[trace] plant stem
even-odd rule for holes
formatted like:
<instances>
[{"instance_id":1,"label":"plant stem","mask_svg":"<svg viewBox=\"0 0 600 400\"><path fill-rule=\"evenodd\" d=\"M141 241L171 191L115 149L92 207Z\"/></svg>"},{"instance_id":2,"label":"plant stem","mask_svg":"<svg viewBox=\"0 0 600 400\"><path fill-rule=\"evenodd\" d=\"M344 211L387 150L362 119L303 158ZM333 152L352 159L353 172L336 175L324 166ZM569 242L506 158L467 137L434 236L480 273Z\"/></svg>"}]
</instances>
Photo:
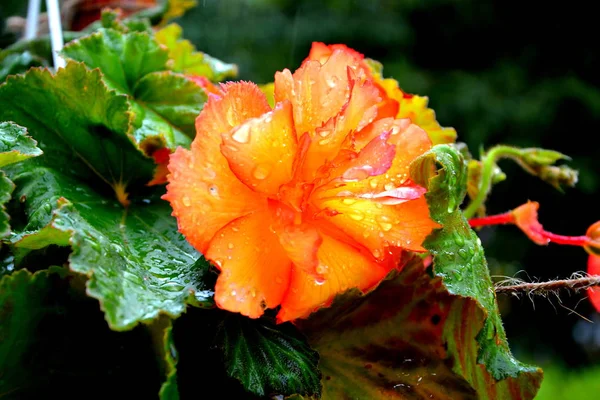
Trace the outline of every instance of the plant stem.
<instances>
[{"instance_id":1,"label":"plant stem","mask_svg":"<svg viewBox=\"0 0 600 400\"><path fill-rule=\"evenodd\" d=\"M526 292L529 294L542 294L561 289L567 289L575 291L586 289L592 287L600 286L600 276L589 276L580 278L570 279L555 280L544 282L537 282L533 283L527 282L506 285L501 282L495 286L496 293L507 293L514 294L522 292Z\"/></svg>"},{"instance_id":2,"label":"plant stem","mask_svg":"<svg viewBox=\"0 0 600 400\"><path fill-rule=\"evenodd\" d=\"M521 156L521 150L510 146L499 145L490 149L483 157L482 163L483 165L482 169L481 180L476 197L472 200L468 206L464 211L464 215L468 219L472 218L485 201L491 189L494 168L498 160L502 158L514 158L516 159Z\"/></svg>"}]
</instances>

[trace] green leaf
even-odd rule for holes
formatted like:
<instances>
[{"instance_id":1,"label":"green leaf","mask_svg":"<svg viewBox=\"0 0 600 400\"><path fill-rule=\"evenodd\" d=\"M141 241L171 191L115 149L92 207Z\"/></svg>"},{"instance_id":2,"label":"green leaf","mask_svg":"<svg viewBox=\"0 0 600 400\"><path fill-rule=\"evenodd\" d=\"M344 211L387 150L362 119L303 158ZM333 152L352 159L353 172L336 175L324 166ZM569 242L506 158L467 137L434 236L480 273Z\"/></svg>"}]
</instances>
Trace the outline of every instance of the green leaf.
<instances>
[{"instance_id":1,"label":"green leaf","mask_svg":"<svg viewBox=\"0 0 600 400\"><path fill-rule=\"evenodd\" d=\"M42 151L37 146L37 142L27 135L27 129L12 122L0 122L0 167L24 160L33 157L41 155Z\"/></svg>"},{"instance_id":2,"label":"green leaf","mask_svg":"<svg viewBox=\"0 0 600 400\"><path fill-rule=\"evenodd\" d=\"M160 385L161 377L152 348L152 340L146 328L141 326L130 332L114 332L109 330L95 300L86 297L83 293L83 282L81 278L68 273L64 268L53 268L33 274L23 269L0 279L0 397L7 399L74 398L138 398L147 399L156 398Z\"/></svg>"},{"instance_id":3,"label":"green leaf","mask_svg":"<svg viewBox=\"0 0 600 400\"><path fill-rule=\"evenodd\" d=\"M15 266L19 268L29 267L28 260L35 259L32 254L52 246L69 246L73 249L69 259L70 269L90 277L87 283L88 294L99 300L111 328L119 330L129 329L141 321L151 320L161 313L177 316L184 311L188 297L198 306L210 305L211 289L203 280L209 266L185 240L177 231L177 225L168 203L159 198L165 188L149 189L144 186L153 173L154 163L137 150L127 135L130 124L130 109L125 97L107 89L98 70L90 71L81 64L72 62L54 76L43 70L33 70L23 77L12 78L0 88L0 102L5 105L0 111L0 119L9 119L26 126L45 152L43 156L5 167L5 171L16 186L14 197L20 200L12 208L19 223L10 236ZM123 198L125 182L138 194L128 200ZM110 184L120 197L116 198L102 181ZM130 203L126 209L121 203Z\"/></svg>"},{"instance_id":4,"label":"green leaf","mask_svg":"<svg viewBox=\"0 0 600 400\"><path fill-rule=\"evenodd\" d=\"M158 31L155 36L157 41L168 49L169 53L169 60L168 65L171 70L187 74L203 76L214 82L236 77L238 73L238 67L234 64L227 64L204 53L197 51L191 42L181 39L182 29L179 25L173 23Z\"/></svg>"},{"instance_id":5,"label":"green leaf","mask_svg":"<svg viewBox=\"0 0 600 400\"><path fill-rule=\"evenodd\" d=\"M458 207L462 202L466 193L467 168L463 158L454 148L446 145L438 145L411 164L411 176L414 181L428 189L426 196L432 218L443 226L431 234L423 244L433 255L434 273L441 278L449 293L474 300L485 316L477 337L478 348L476 363L484 364L493 377L498 380L510 378L521 381L524 387L527 382L537 380L541 371L537 368L520 363L511 354L498 310L495 293L480 240L471 228ZM455 369L464 374L474 387L478 388L477 367L468 365L467 361L455 364ZM439 167L432 177L432 172L435 165Z\"/></svg>"},{"instance_id":6,"label":"green leaf","mask_svg":"<svg viewBox=\"0 0 600 400\"><path fill-rule=\"evenodd\" d=\"M26 127L45 152L43 164L86 181L103 181L115 189L128 185L144 185L151 180L154 172L154 163L139 152L129 138L130 126L130 109L126 97L109 90L102 81L99 70L89 71L83 64L71 62L53 76L47 69L32 69L26 75L13 77L0 87L0 120L9 120Z\"/></svg>"},{"instance_id":7,"label":"green leaf","mask_svg":"<svg viewBox=\"0 0 600 400\"><path fill-rule=\"evenodd\" d=\"M305 340L291 324L279 325L275 326L263 320L254 320L238 315L230 315L224 320L221 334L223 347L225 352L225 361L228 374L233 377L239 379L246 390L259 396L272 395L286 395L298 394L311 396L315 395L319 396L321 391L320 382L320 375L317 365L319 357L317 353L308 346Z\"/></svg>"},{"instance_id":8,"label":"green leaf","mask_svg":"<svg viewBox=\"0 0 600 400\"><path fill-rule=\"evenodd\" d=\"M525 382L510 379L498 382L485 369L478 366L475 359L477 350L476 336L480 329L484 313L473 300L450 295L438 277L433 278L427 274L421 261L415 258L406 265L400 274L394 272L374 290L366 295L355 289L337 296L330 308L323 308L305 320L296 321L302 332L306 334L312 347L319 352L322 375L323 399L441 399L445 400L464 399L532 399L539 387L540 376ZM461 366L465 362L473 376L464 374Z\"/></svg>"},{"instance_id":9,"label":"green leaf","mask_svg":"<svg viewBox=\"0 0 600 400\"><path fill-rule=\"evenodd\" d=\"M29 158L41 155L42 151L36 146L37 142L27 135L26 129L12 122L0 122L0 167L28 159ZM6 214L4 205L10 200L14 185L5 175L3 171L0 171L0 240L8 235L10 231L8 221L10 217Z\"/></svg>"},{"instance_id":10,"label":"green leaf","mask_svg":"<svg viewBox=\"0 0 600 400\"><path fill-rule=\"evenodd\" d=\"M163 358L165 362L166 381L162 385L159 394L160 400L178 400L180 399L177 380L177 352L173 340L172 323L169 319L169 325L164 329L163 340Z\"/></svg>"},{"instance_id":11,"label":"green leaf","mask_svg":"<svg viewBox=\"0 0 600 400\"><path fill-rule=\"evenodd\" d=\"M4 58L0 57L1 60L0 65L0 82L3 82L7 77L7 76L24 72L31 67L43 66L45 64L45 60L33 55L29 51L25 51L22 53L7 54Z\"/></svg>"},{"instance_id":12,"label":"green leaf","mask_svg":"<svg viewBox=\"0 0 600 400\"><path fill-rule=\"evenodd\" d=\"M136 85L135 90L135 97L147 107L164 118L169 125L174 126L179 126L183 132L195 132L195 120L199 113L198 106L206 101L206 96L204 92L198 90L198 86L190 80L184 79L179 75L168 71L162 71L149 74L140 79Z\"/></svg>"},{"instance_id":13,"label":"green leaf","mask_svg":"<svg viewBox=\"0 0 600 400\"><path fill-rule=\"evenodd\" d=\"M150 196L143 198L134 198L128 208L124 208L115 200L100 196L92 188L52 169L27 163L11 171L11 178L16 185L15 197L27 199L22 203L24 213L30 216L28 222L21 232L13 232L11 243L23 258L23 254L52 245L71 246L73 250L69 258L70 269L90 277L87 283L87 293L100 301L110 327L116 330L128 330L139 322L152 320L163 312L175 318L184 311L189 296L196 304L210 306L211 288L204 281L204 276L209 274L209 265L185 240L177 231L176 220L170 216L171 210L168 203L159 198L161 193L156 191Z\"/></svg>"},{"instance_id":14,"label":"green leaf","mask_svg":"<svg viewBox=\"0 0 600 400\"><path fill-rule=\"evenodd\" d=\"M195 134L193 119L199 114L207 97L202 88L190 81L183 75L167 71L168 51L147 32L129 31L124 32L118 30L101 28L97 32L69 43L63 48L63 54L68 58L85 63L89 68L100 68L104 80L108 86L127 96L132 105L135 131L132 136L141 150L149 157L155 149L164 147L173 148L179 146L188 147ZM121 25L122 30L127 30L127 26Z\"/></svg>"}]
</instances>

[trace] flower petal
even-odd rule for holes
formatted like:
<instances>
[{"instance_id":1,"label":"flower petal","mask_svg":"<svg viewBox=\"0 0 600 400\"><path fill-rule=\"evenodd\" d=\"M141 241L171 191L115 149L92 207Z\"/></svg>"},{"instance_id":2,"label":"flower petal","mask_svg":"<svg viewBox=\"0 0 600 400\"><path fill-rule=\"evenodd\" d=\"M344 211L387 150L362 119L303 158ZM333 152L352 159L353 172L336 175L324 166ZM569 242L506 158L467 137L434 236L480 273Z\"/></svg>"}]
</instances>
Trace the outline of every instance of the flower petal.
<instances>
[{"instance_id":1,"label":"flower petal","mask_svg":"<svg viewBox=\"0 0 600 400\"><path fill-rule=\"evenodd\" d=\"M297 225L291 224L287 224L278 234L280 242L295 267L316 278L323 278L322 273L319 269L318 252L323 240L320 233L314 226L307 224L301 224Z\"/></svg>"},{"instance_id":2,"label":"flower petal","mask_svg":"<svg viewBox=\"0 0 600 400\"><path fill-rule=\"evenodd\" d=\"M399 104L399 109L396 118L408 118L414 123L426 131L434 144L452 143L456 141L457 134L455 128L447 128L441 127L436 118L434 110L428 108L428 97L407 94L400 89L397 81L393 79L385 79L378 82L382 88L390 98L396 100Z\"/></svg>"},{"instance_id":3,"label":"flower petal","mask_svg":"<svg viewBox=\"0 0 600 400\"><path fill-rule=\"evenodd\" d=\"M538 220L538 215L539 203L537 202L528 201L528 202L512 210L516 225L535 243L541 245L547 245L551 240L543 233L545 232L542 225Z\"/></svg>"},{"instance_id":4,"label":"flower petal","mask_svg":"<svg viewBox=\"0 0 600 400\"><path fill-rule=\"evenodd\" d=\"M263 313L265 308L273 308L279 305L288 289L291 271L291 262L275 234L270 230L271 222L270 212L260 212L248 215L235 220L219 231L210 243L206 257L216 263L221 270L215 289L215 301L219 307L232 312L237 312L252 318L259 318Z\"/></svg>"},{"instance_id":5,"label":"flower petal","mask_svg":"<svg viewBox=\"0 0 600 400\"><path fill-rule=\"evenodd\" d=\"M351 288L357 288L364 291L376 285L393 267L392 263L379 264L367 253L363 252L358 248L336 239L328 235L323 235L323 241L318 251L319 266L323 271L324 280L319 280L299 268L293 268L289 290L281 303L281 309L277 316L278 323L306 317L312 312L321 307L329 305L336 295Z\"/></svg>"},{"instance_id":6,"label":"flower petal","mask_svg":"<svg viewBox=\"0 0 600 400\"><path fill-rule=\"evenodd\" d=\"M268 111L269 107L262 93L255 84L243 83L222 84L223 96L210 95L208 101L196 121L197 134L191 146L191 152L180 148L170 156L167 193L163 198L171 203L173 214L178 220L179 230L196 249L204 253L210 240L217 231L234 219L266 206L266 200L244 185L231 171L226 159L220 152L221 134L251 118L257 117Z\"/></svg>"},{"instance_id":7,"label":"flower petal","mask_svg":"<svg viewBox=\"0 0 600 400\"><path fill-rule=\"evenodd\" d=\"M321 64L325 64L335 50L340 50L352 54L356 59L363 60L365 56L355 50L350 48L344 44L335 44L327 45L322 42L313 42L308 57L304 60L318 60Z\"/></svg>"},{"instance_id":8,"label":"flower petal","mask_svg":"<svg viewBox=\"0 0 600 400\"><path fill-rule=\"evenodd\" d=\"M162 198L169 201L173 209L173 215L177 217L179 230L194 247L203 254L206 250L209 242L217 231L234 219L258 209L265 208L267 204L265 199L259 196L236 179L226 165L216 162L208 156L204 157L202 153L198 154L179 147L170 157L167 193Z\"/></svg>"},{"instance_id":9,"label":"flower petal","mask_svg":"<svg viewBox=\"0 0 600 400\"><path fill-rule=\"evenodd\" d=\"M277 72L275 76L275 103L288 99L292 103L294 114L294 120L297 134L300 136L307 132L314 136L316 129L332 118L338 115L343 106L347 103L350 90L348 68L358 70L360 61L353 53L339 49L335 51L323 66L318 60L308 60L292 75L290 71L286 69L282 72Z\"/></svg>"},{"instance_id":10,"label":"flower petal","mask_svg":"<svg viewBox=\"0 0 600 400\"><path fill-rule=\"evenodd\" d=\"M319 208L333 210L335 214L323 216L351 237L371 250L373 255L379 259L386 256L383 249L388 246L398 246L409 250L421 252L426 250L421 246L423 242L433 229L439 227L430 217L428 206L425 199L423 196L394 205L387 205L383 202L378 201L343 197L325 199L319 204Z\"/></svg>"},{"instance_id":11,"label":"flower petal","mask_svg":"<svg viewBox=\"0 0 600 400\"><path fill-rule=\"evenodd\" d=\"M291 104L287 101L277 104L274 110L256 118L247 121L238 127L223 134L223 143L221 147L221 151L228 161L231 169L238 178L249 187L257 191L269 194L276 194L280 186L290 181L293 176L293 165L297 149L297 139L293 125Z\"/></svg>"}]
</instances>

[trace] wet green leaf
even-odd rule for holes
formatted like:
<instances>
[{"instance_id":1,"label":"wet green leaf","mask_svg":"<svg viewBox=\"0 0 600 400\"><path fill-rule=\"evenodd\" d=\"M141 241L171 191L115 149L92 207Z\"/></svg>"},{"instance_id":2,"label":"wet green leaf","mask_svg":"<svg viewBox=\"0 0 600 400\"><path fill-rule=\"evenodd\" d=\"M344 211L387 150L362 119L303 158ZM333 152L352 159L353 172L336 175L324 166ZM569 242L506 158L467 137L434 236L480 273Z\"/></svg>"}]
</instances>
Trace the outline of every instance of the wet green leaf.
<instances>
[{"instance_id":1,"label":"wet green leaf","mask_svg":"<svg viewBox=\"0 0 600 400\"><path fill-rule=\"evenodd\" d=\"M210 306L211 288L203 280L209 269L208 263L193 249L177 231L176 220L170 216L171 211L167 202L160 199L160 192L155 191L146 198L134 198L128 208L124 208L115 200L100 196L90 187L49 168L30 164L23 164L18 168L11 170L11 178L16 185L15 197L27 199L22 203L23 212L30 217L23 231L12 233L11 242L21 259L28 252L44 248L50 245L71 246L73 250L69 258L70 270L89 276L87 287L88 295L98 299L112 329L127 330L139 322L155 319L161 312L176 317L184 311L189 296L194 303Z\"/></svg>"},{"instance_id":2,"label":"wet green leaf","mask_svg":"<svg viewBox=\"0 0 600 400\"><path fill-rule=\"evenodd\" d=\"M0 167L24 160L33 157L41 155L42 151L37 146L37 142L27 135L27 129L12 122L0 122Z\"/></svg>"},{"instance_id":3,"label":"wet green leaf","mask_svg":"<svg viewBox=\"0 0 600 400\"><path fill-rule=\"evenodd\" d=\"M238 315L230 315L224 320L221 334L225 357L226 368L229 375L240 380L245 389L259 396L272 395L290 395L295 394L310 395L319 395L321 391L320 382L320 373L317 366L319 358L318 353L310 348L303 337L291 324L273 325L264 320L254 320Z\"/></svg>"},{"instance_id":4,"label":"wet green leaf","mask_svg":"<svg viewBox=\"0 0 600 400\"><path fill-rule=\"evenodd\" d=\"M26 129L12 122L0 122L0 167L1 167L33 157L41 155L42 151L38 148L35 140L28 136ZM0 170L0 239L5 237L10 231L8 221L10 217L6 214L4 205L10 200L14 185L6 176L4 172Z\"/></svg>"},{"instance_id":5,"label":"wet green leaf","mask_svg":"<svg viewBox=\"0 0 600 400\"><path fill-rule=\"evenodd\" d=\"M481 242L464 217L459 207L463 200L466 192L467 168L463 158L455 149L446 145L438 145L411 164L411 177L418 183L428 188L427 198L432 218L442 225L441 229L435 230L426 240L423 246L433 254L434 274L441 277L445 286L451 294L474 300L483 313L484 317L477 336L478 347L476 361L485 365L490 374L497 380L509 379L519 381L518 387L526 387L540 379L541 370L519 362L511 354L498 310L495 294ZM477 365L471 365L468 359L455 365L455 370L459 371L479 392L480 383ZM449 350L458 351L458 346L449 341Z\"/></svg>"},{"instance_id":6,"label":"wet green leaf","mask_svg":"<svg viewBox=\"0 0 600 400\"><path fill-rule=\"evenodd\" d=\"M33 69L23 76L11 77L0 89L0 120L12 121L27 128L45 154L43 164L64 173L86 181L104 182L114 188L118 186L143 185L151 180L154 172L154 163L139 152L129 138L131 121L130 110L126 97L109 90L102 81L99 70L89 71L83 64L70 62L65 69L60 69L55 76L45 69Z\"/></svg>"},{"instance_id":7,"label":"wet green leaf","mask_svg":"<svg viewBox=\"0 0 600 400\"><path fill-rule=\"evenodd\" d=\"M131 30L125 25L120 25L121 30L102 28L92 34L71 42L64 47L63 54L68 58L85 63L90 68L100 68L106 84L120 93L127 95L128 101L132 103L134 130L132 136L144 154L151 155L154 150L164 147L174 148L179 145L188 147L195 134L193 120L200 112L206 99L203 89L189 81L184 75L167 71L168 52L150 33Z\"/></svg>"},{"instance_id":8,"label":"wet green leaf","mask_svg":"<svg viewBox=\"0 0 600 400\"><path fill-rule=\"evenodd\" d=\"M439 277L433 278L427 273L421 261L414 259L399 274L393 273L373 291L365 295L355 289L338 296L331 307L322 309L306 320L298 321L298 325L307 336L310 344L320 353L320 366L323 376L323 399L430 399L532 399L539 386L539 379L522 384L516 380L497 381L476 361L477 347L476 337L481 327L484 314L474 301L449 294ZM465 374L463 367L467 367L473 376Z\"/></svg>"},{"instance_id":9,"label":"wet green leaf","mask_svg":"<svg viewBox=\"0 0 600 400\"><path fill-rule=\"evenodd\" d=\"M109 330L96 302L83 294L81 277L71 275L63 268L53 268L33 274L23 269L0 279L0 395L3 399L78 398L156 398L159 390L161 377L152 348L152 342L147 330L141 326L130 332L114 332Z\"/></svg>"}]
</instances>

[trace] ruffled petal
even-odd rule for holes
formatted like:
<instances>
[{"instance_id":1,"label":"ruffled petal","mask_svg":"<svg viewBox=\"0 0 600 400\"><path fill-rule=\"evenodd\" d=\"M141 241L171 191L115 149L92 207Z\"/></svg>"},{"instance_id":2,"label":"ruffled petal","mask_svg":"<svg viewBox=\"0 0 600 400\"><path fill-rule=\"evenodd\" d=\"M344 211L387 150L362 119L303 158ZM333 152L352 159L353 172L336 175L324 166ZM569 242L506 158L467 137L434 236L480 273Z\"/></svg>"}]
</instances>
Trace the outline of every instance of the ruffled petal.
<instances>
[{"instance_id":1,"label":"ruffled petal","mask_svg":"<svg viewBox=\"0 0 600 400\"><path fill-rule=\"evenodd\" d=\"M323 235L323 241L318 251L319 266L323 271L324 280L317 279L300 268L292 268L290 287L282 302L280 311L277 316L278 323L306 317L312 312L321 307L329 305L336 295L350 288L357 288L364 291L376 285L394 267L391 263L383 265L377 262L367 253L363 252L357 247L335 239L328 235Z\"/></svg>"},{"instance_id":2,"label":"ruffled petal","mask_svg":"<svg viewBox=\"0 0 600 400\"><path fill-rule=\"evenodd\" d=\"M322 275L323 271L319 270L318 252L323 240L321 235L317 229L313 226L308 224L286 224L278 234L280 242L295 267L316 278L323 279Z\"/></svg>"},{"instance_id":3,"label":"ruffled petal","mask_svg":"<svg viewBox=\"0 0 600 400\"><path fill-rule=\"evenodd\" d=\"M343 106L347 103L351 89L348 74L348 68L356 71L359 67L360 60L353 54L340 49L334 52L323 66L319 61L311 60L306 61L293 75L287 69L282 72L277 72L275 76L275 103L288 100L292 103L294 114L294 120L297 134L300 136L307 132L314 136L316 129L339 114Z\"/></svg>"},{"instance_id":4,"label":"ruffled petal","mask_svg":"<svg viewBox=\"0 0 600 400\"><path fill-rule=\"evenodd\" d=\"M318 61L322 64L325 64L331 56L335 50L340 50L352 54L355 59L362 60L364 59L364 55L360 53L355 50L350 48L344 44L335 44L327 45L322 42L313 42L308 56L304 61L305 62L308 60L314 60Z\"/></svg>"},{"instance_id":5,"label":"ruffled petal","mask_svg":"<svg viewBox=\"0 0 600 400\"><path fill-rule=\"evenodd\" d=\"M289 286L291 270L291 263L277 236L270 230L271 220L270 213L265 212L251 214L233 221L217 233L211 242L206 253L206 257L217 265L221 270L215 289L215 301L220 308L233 312L237 312L252 318L259 318L264 312L265 308L273 308L280 304Z\"/></svg>"},{"instance_id":6,"label":"ruffled petal","mask_svg":"<svg viewBox=\"0 0 600 400\"><path fill-rule=\"evenodd\" d=\"M169 201L173 209L173 215L177 218L179 230L198 251L204 253L209 242L218 230L236 218L262 208L266 208L266 200L238 181L225 164L216 162L209 156L204 157L202 153L198 154L179 147L170 157L167 193L163 198Z\"/></svg>"},{"instance_id":7,"label":"ruffled petal","mask_svg":"<svg viewBox=\"0 0 600 400\"><path fill-rule=\"evenodd\" d=\"M270 110L265 98L256 85L242 82L222 85L223 97L210 95L208 101L196 121L197 134L190 151L180 148L170 156L167 193L163 198L171 203L173 214L178 220L179 230L196 249L204 253L210 240L217 231L234 219L259 209L266 207L266 200L241 182L230 169L227 161L220 151L222 139L221 134L244 122L248 119L257 117Z\"/></svg>"},{"instance_id":8,"label":"ruffled petal","mask_svg":"<svg viewBox=\"0 0 600 400\"><path fill-rule=\"evenodd\" d=\"M293 125L291 104L287 101L277 104L274 110L264 114L258 118L250 119L238 127L223 134L223 143L221 147L221 151L228 161L231 169L238 178L249 187L257 191L268 194L276 194L280 186L290 181L293 176L293 166L297 149L297 139Z\"/></svg>"},{"instance_id":9,"label":"ruffled petal","mask_svg":"<svg viewBox=\"0 0 600 400\"><path fill-rule=\"evenodd\" d=\"M373 255L379 259L386 257L384 249L389 246L398 246L409 250L421 252L425 251L422 244L426 237L431 233L433 229L439 227L430 217L427 203L424 196L416 197L415 193L408 193L406 201L393 205L386 205L383 201L360 199L348 197L329 198L320 202L319 206L323 209L334 210L332 214L324 216L341 230L358 242L370 249Z\"/></svg>"},{"instance_id":10,"label":"ruffled petal","mask_svg":"<svg viewBox=\"0 0 600 400\"><path fill-rule=\"evenodd\" d=\"M441 127L436 118L434 110L428 108L428 97L407 94L400 89L397 81L393 79L385 79L378 82L389 98L396 100L399 104L399 109L396 118L408 118L414 123L426 131L434 144L454 143L457 135L456 129L452 128Z\"/></svg>"}]
</instances>

